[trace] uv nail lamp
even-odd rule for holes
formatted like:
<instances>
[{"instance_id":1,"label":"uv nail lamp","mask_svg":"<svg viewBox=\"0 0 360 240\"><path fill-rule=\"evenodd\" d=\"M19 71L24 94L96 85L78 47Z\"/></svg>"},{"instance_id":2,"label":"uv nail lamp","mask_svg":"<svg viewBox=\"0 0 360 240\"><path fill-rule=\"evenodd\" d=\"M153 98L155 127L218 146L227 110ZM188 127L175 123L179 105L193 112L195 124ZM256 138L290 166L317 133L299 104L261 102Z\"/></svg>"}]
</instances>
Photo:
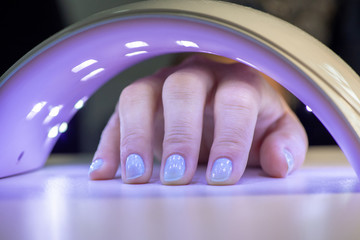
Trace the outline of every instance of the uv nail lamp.
<instances>
[{"instance_id":1,"label":"uv nail lamp","mask_svg":"<svg viewBox=\"0 0 360 240\"><path fill-rule=\"evenodd\" d=\"M248 64L276 80L312 109L316 115L333 136L356 172L360 177L360 80L358 75L342 60L322 44L302 31L285 22L261 12L233 4L210 1L148 1L116 8L96 15L65 29L42 43L22 58L0 78L0 178L32 170L43 166L60 134L67 123L90 96L101 86L116 74L134 64L157 55L182 52L203 52L224 56Z\"/></svg>"}]
</instances>

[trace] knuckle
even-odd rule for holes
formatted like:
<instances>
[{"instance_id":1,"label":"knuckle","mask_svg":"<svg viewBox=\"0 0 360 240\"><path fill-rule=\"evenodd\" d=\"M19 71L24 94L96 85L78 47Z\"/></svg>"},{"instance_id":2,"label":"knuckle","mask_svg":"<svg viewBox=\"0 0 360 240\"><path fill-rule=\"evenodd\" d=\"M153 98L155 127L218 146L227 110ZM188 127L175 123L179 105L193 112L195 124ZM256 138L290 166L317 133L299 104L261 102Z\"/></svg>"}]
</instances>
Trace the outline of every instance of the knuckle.
<instances>
[{"instance_id":1,"label":"knuckle","mask_svg":"<svg viewBox=\"0 0 360 240\"><path fill-rule=\"evenodd\" d=\"M232 70L237 73L237 74L243 81L247 81L249 83L257 85L260 81L261 83L262 78L261 74L256 70L254 68L242 63L239 63L232 65L236 68Z\"/></svg>"},{"instance_id":2,"label":"knuckle","mask_svg":"<svg viewBox=\"0 0 360 240\"><path fill-rule=\"evenodd\" d=\"M185 126L188 124L180 124L182 125L177 125L173 126L165 133L164 140L164 144L192 144L195 140L196 138L194 132L192 128L188 126Z\"/></svg>"},{"instance_id":3,"label":"knuckle","mask_svg":"<svg viewBox=\"0 0 360 240\"><path fill-rule=\"evenodd\" d=\"M154 91L150 85L145 83L147 82L145 81L141 81L143 82L136 82L129 85L123 89L120 95L119 100L120 104L136 104L141 103L146 101L153 96L154 92Z\"/></svg>"},{"instance_id":4,"label":"knuckle","mask_svg":"<svg viewBox=\"0 0 360 240\"><path fill-rule=\"evenodd\" d=\"M194 138L189 134L184 133L180 133L172 132L174 133L169 133L164 139L164 144L167 145L171 145L180 144L182 145L187 144L193 142Z\"/></svg>"},{"instance_id":5,"label":"knuckle","mask_svg":"<svg viewBox=\"0 0 360 240\"><path fill-rule=\"evenodd\" d=\"M222 108L226 110L237 111L246 112L250 112L257 108L257 96L253 89L249 88L243 88L239 89L232 89L225 94L225 93L220 96L221 101L220 103Z\"/></svg>"},{"instance_id":6,"label":"knuckle","mask_svg":"<svg viewBox=\"0 0 360 240\"><path fill-rule=\"evenodd\" d=\"M199 96L199 93L205 89L206 83L204 83L204 79L208 79L203 77L199 77L199 73L196 71L182 70L169 75L164 84L163 91L164 96L169 98L178 99L193 99Z\"/></svg>"},{"instance_id":7,"label":"knuckle","mask_svg":"<svg viewBox=\"0 0 360 240\"><path fill-rule=\"evenodd\" d=\"M165 89L164 90L163 95L165 99L172 101L180 101L178 100L185 101L191 103L197 95L195 91L185 86L182 86L173 88Z\"/></svg>"},{"instance_id":8,"label":"knuckle","mask_svg":"<svg viewBox=\"0 0 360 240\"><path fill-rule=\"evenodd\" d=\"M242 151L246 149L250 149L252 142L253 136L251 131L247 131L247 129L237 128L231 128L221 132L215 139L213 144L214 148L220 149L223 152L225 148L227 150L225 151L236 152Z\"/></svg>"},{"instance_id":9,"label":"knuckle","mask_svg":"<svg viewBox=\"0 0 360 240\"><path fill-rule=\"evenodd\" d=\"M130 131L126 133L121 135L121 145L124 146L128 146L132 145L137 144L140 142L149 142L149 140L144 133L138 130L130 130Z\"/></svg>"},{"instance_id":10,"label":"knuckle","mask_svg":"<svg viewBox=\"0 0 360 240\"><path fill-rule=\"evenodd\" d=\"M127 104L136 103L136 102L141 100L142 99L138 97L140 93L139 93L138 89L139 90L137 86L131 84L123 89L120 95L119 102L122 105Z\"/></svg>"},{"instance_id":11,"label":"knuckle","mask_svg":"<svg viewBox=\"0 0 360 240\"><path fill-rule=\"evenodd\" d=\"M201 76L205 74L204 73L202 70L198 69L198 70L188 68L184 68L180 70L173 73L168 76L167 81L167 82L171 84L192 85L197 84L202 81L203 77L199 77L201 74Z\"/></svg>"},{"instance_id":12,"label":"knuckle","mask_svg":"<svg viewBox=\"0 0 360 240\"><path fill-rule=\"evenodd\" d=\"M217 144L222 145L226 145L239 146L244 144L245 142L246 137L244 131L242 131L238 129L230 129L232 130L222 132L220 136L219 136L217 140Z\"/></svg>"},{"instance_id":13,"label":"knuckle","mask_svg":"<svg viewBox=\"0 0 360 240\"><path fill-rule=\"evenodd\" d=\"M239 147L241 146L240 142L235 140L225 139L219 139L215 145L214 144L214 149L221 149L222 152L236 152L242 149Z\"/></svg>"}]
</instances>

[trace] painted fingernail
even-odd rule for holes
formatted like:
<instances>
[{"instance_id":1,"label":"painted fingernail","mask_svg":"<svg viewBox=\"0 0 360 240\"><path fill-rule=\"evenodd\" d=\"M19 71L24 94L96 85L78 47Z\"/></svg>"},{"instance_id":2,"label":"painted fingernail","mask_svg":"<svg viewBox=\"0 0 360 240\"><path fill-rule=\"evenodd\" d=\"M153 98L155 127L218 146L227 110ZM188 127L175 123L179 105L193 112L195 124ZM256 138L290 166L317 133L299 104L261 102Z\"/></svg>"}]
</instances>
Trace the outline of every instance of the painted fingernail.
<instances>
[{"instance_id":1,"label":"painted fingernail","mask_svg":"<svg viewBox=\"0 0 360 240\"><path fill-rule=\"evenodd\" d=\"M286 160L288 166L287 175L293 170L294 166L294 160L293 156L288 150L284 149L283 152L285 156L285 160Z\"/></svg>"},{"instance_id":2,"label":"painted fingernail","mask_svg":"<svg viewBox=\"0 0 360 240\"><path fill-rule=\"evenodd\" d=\"M143 160L141 156L137 154L131 154L127 157L126 161L125 166L126 164L126 178L129 179L134 179L139 177L143 175L145 171L144 161Z\"/></svg>"},{"instance_id":3,"label":"painted fingernail","mask_svg":"<svg viewBox=\"0 0 360 240\"><path fill-rule=\"evenodd\" d=\"M97 159L93 161L89 169L89 173L88 171L89 174L96 170L98 170L103 166L104 162L104 160L102 159Z\"/></svg>"},{"instance_id":4,"label":"painted fingernail","mask_svg":"<svg viewBox=\"0 0 360 240\"><path fill-rule=\"evenodd\" d=\"M211 181L216 182L222 182L228 180L232 172L232 161L226 158L218 158L214 163L211 172Z\"/></svg>"},{"instance_id":5,"label":"painted fingernail","mask_svg":"<svg viewBox=\"0 0 360 240\"><path fill-rule=\"evenodd\" d=\"M175 154L167 158L165 165L164 172L164 180L168 182L175 181L176 181L182 178L185 172L185 162L184 158L181 155Z\"/></svg>"}]
</instances>

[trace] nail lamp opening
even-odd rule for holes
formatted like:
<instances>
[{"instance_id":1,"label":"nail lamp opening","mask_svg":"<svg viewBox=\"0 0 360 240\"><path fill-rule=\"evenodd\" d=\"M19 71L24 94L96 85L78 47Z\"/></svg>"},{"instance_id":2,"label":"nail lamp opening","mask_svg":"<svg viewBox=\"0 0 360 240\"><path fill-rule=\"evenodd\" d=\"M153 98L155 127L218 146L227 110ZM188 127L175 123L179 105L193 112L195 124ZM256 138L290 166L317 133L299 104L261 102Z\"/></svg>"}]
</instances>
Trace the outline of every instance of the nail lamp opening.
<instances>
[{"instance_id":1,"label":"nail lamp opening","mask_svg":"<svg viewBox=\"0 0 360 240\"><path fill-rule=\"evenodd\" d=\"M360 78L348 65L322 44L302 31L289 24L267 14L234 4L209 1L170 1L148 1L116 8L96 15L63 30L38 46L22 58L0 78L0 147L0 178L32 170L43 166L60 134L61 130L94 92L111 78L126 68L146 59L162 54L184 52L202 52L216 54L248 64L276 80L304 103L309 106L335 139L356 172L360 177Z\"/></svg>"}]
</instances>

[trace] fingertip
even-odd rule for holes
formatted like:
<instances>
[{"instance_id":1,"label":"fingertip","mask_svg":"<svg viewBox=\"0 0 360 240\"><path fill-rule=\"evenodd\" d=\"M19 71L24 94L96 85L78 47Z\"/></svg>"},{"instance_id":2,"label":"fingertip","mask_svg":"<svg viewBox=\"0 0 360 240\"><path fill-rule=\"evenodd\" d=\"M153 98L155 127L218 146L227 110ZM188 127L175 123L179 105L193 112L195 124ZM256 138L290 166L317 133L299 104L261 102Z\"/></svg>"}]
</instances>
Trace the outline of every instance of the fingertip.
<instances>
[{"instance_id":1,"label":"fingertip","mask_svg":"<svg viewBox=\"0 0 360 240\"><path fill-rule=\"evenodd\" d=\"M233 170L233 163L230 159L225 157L223 157L216 159L213 163L210 170L209 168L209 172L207 175L207 183L210 185L231 185L235 184L238 180L238 176L234 181Z\"/></svg>"},{"instance_id":2,"label":"fingertip","mask_svg":"<svg viewBox=\"0 0 360 240\"><path fill-rule=\"evenodd\" d=\"M178 154L174 154L170 156L166 160L163 173L163 179L164 183L169 183L176 182L182 179L185 173L185 170L186 166L184 157Z\"/></svg>"},{"instance_id":3,"label":"fingertip","mask_svg":"<svg viewBox=\"0 0 360 240\"><path fill-rule=\"evenodd\" d=\"M106 161L102 158L94 158L94 159L91 164L89 169L88 174L90 180L107 180L112 179L114 178L118 168L118 165L109 163L110 162Z\"/></svg>"},{"instance_id":4,"label":"fingertip","mask_svg":"<svg viewBox=\"0 0 360 240\"><path fill-rule=\"evenodd\" d=\"M119 120L117 112L115 111L110 118L102 133L99 144L95 153L91 164L88 173L89 178L92 180L105 180L114 178L118 169L120 162L119 155L119 141L120 135L119 124Z\"/></svg>"},{"instance_id":5,"label":"fingertip","mask_svg":"<svg viewBox=\"0 0 360 240\"><path fill-rule=\"evenodd\" d=\"M244 173L247 163L248 154L241 151L239 152L233 148L213 147L210 155L208 164L206 172L206 180L209 185L232 185L237 184ZM228 153L226 155L220 154L224 152Z\"/></svg>"},{"instance_id":6,"label":"fingertip","mask_svg":"<svg viewBox=\"0 0 360 240\"><path fill-rule=\"evenodd\" d=\"M302 145L302 143L294 140L292 141L286 138L279 136L273 136L266 138L260 150L260 164L262 168L265 173L272 177L281 178L285 178L301 166L305 158L306 151L307 147Z\"/></svg>"},{"instance_id":7,"label":"fingertip","mask_svg":"<svg viewBox=\"0 0 360 240\"><path fill-rule=\"evenodd\" d=\"M308 146L308 139L304 128L293 112L289 108L285 112L273 125L270 132L268 132L263 141L260 148L260 164L265 173L273 177L280 177L282 178L287 176L299 168L303 163L305 159Z\"/></svg>"},{"instance_id":8,"label":"fingertip","mask_svg":"<svg viewBox=\"0 0 360 240\"><path fill-rule=\"evenodd\" d=\"M289 175L293 170L294 169L295 161L293 156L291 152L285 148L283 150L283 154L286 162L287 164L287 169L286 174L285 176Z\"/></svg>"},{"instance_id":9,"label":"fingertip","mask_svg":"<svg viewBox=\"0 0 360 240\"><path fill-rule=\"evenodd\" d=\"M195 173L197 164L197 160L190 154L186 154L178 152L174 152L167 157L162 159L162 163L160 175L160 180L163 185L185 185L190 184Z\"/></svg>"},{"instance_id":10,"label":"fingertip","mask_svg":"<svg viewBox=\"0 0 360 240\"><path fill-rule=\"evenodd\" d=\"M150 179L152 175L152 161L151 157L146 156L145 160L140 154L134 153L132 153L127 156L125 160L122 164L122 177L122 181L127 184L143 184L149 182Z\"/></svg>"},{"instance_id":11,"label":"fingertip","mask_svg":"<svg viewBox=\"0 0 360 240\"><path fill-rule=\"evenodd\" d=\"M90 166L88 173L88 175L91 180L95 180L98 179L98 173L97 173L102 167L104 163L103 159L97 159L93 161Z\"/></svg>"},{"instance_id":12,"label":"fingertip","mask_svg":"<svg viewBox=\"0 0 360 240\"><path fill-rule=\"evenodd\" d=\"M287 176L288 172L288 166L284 158L284 157L277 153L269 151L264 151L267 153L260 154L260 164L264 172L269 176L278 178L282 178Z\"/></svg>"},{"instance_id":13,"label":"fingertip","mask_svg":"<svg viewBox=\"0 0 360 240\"><path fill-rule=\"evenodd\" d=\"M141 156L137 154L131 154L127 157L125 165L126 173L126 179L130 180L138 178L142 176L145 172L145 165L143 160Z\"/></svg>"}]
</instances>

